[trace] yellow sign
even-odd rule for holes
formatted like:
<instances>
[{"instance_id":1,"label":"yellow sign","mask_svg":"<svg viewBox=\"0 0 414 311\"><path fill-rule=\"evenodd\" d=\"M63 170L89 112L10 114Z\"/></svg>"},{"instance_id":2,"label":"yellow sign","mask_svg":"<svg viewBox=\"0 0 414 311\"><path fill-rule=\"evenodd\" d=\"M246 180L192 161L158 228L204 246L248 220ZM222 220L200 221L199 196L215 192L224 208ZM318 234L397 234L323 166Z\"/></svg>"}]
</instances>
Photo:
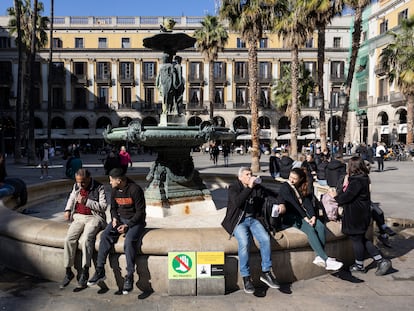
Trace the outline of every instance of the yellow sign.
<instances>
[{"instance_id":1,"label":"yellow sign","mask_svg":"<svg viewBox=\"0 0 414 311\"><path fill-rule=\"evenodd\" d=\"M224 252L197 252L197 278L220 278L224 277Z\"/></svg>"}]
</instances>

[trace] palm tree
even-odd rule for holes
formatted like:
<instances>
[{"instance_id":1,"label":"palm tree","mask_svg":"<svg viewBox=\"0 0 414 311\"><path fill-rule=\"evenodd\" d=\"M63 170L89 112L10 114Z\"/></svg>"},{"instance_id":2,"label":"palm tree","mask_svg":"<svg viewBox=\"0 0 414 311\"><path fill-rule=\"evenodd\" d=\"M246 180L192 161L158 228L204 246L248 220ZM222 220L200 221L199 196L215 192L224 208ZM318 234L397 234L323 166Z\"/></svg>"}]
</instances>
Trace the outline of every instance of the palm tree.
<instances>
[{"instance_id":1,"label":"palm tree","mask_svg":"<svg viewBox=\"0 0 414 311\"><path fill-rule=\"evenodd\" d=\"M347 99L343 107L340 128L339 139L339 153L342 154L348 118L349 106L349 97L351 89L355 68L358 53L360 46L360 42L362 30L362 14L365 7L370 4L371 0L343 0L345 4L354 10L354 30L352 34L352 46L350 62L344 89L345 94Z\"/></svg>"},{"instance_id":2,"label":"palm tree","mask_svg":"<svg viewBox=\"0 0 414 311\"><path fill-rule=\"evenodd\" d=\"M18 36L20 39L18 43L22 48L25 55L25 62L23 88L23 92L24 96L23 101L24 112L23 123L28 123L28 160L29 164L34 164L35 152L34 129L34 109L33 105L29 104L28 100L33 98L30 93L33 92L33 83L32 74L34 66L35 56L37 50L46 45L47 41L47 35L45 30L49 19L40 15L43 11L43 3L36 0L34 0L34 5L32 9L31 0L17 0L17 6L19 6L20 12L18 16L14 7L9 8L8 13L11 17L9 24L12 34L17 32L17 19L19 16L20 30L21 36Z\"/></svg>"},{"instance_id":3,"label":"palm tree","mask_svg":"<svg viewBox=\"0 0 414 311\"><path fill-rule=\"evenodd\" d=\"M390 32L394 40L393 43L389 44L381 53L381 62L385 67L388 73L390 83L395 82L399 89L404 95L407 100L407 135L406 144L413 144L413 131L414 99L414 19L414 15L402 22L401 27L397 32Z\"/></svg>"},{"instance_id":4,"label":"palm tree","mask_svg":"<svg viewBox=\"0 0 414 311\"><path fill-rule=\"evenodd\" d=\"M343 9L343 1L320 0L315 4L314 11L309 15L308 21L313 24L317 31L318 44L317 45L318 52L317 53L317 82L318 96L322 103L325 103L324 96L323 81L324 73L325 51L325 32L327 25L329 25L335 15L339 14ZM319 114L320 124L320 130L321 148L322 150L327 149L327 130L324 104L321 105Z\"/></svg>"},{"instance_id":5,"label":"palm tree","mask_svg":"<svg viewBox=\"0 0 414 311\"><path fill-rule=\"evenodd\" d=\"M51 4L50 12L51 12L50 22L49 35L49 52L48 75L48 92L47 97L48 95L47 116L47 138L50 143L51 139L51 125L52 103L52 85L51 80L53 65L53 40L54 6L54 0L51 0L50 4Z\"/></svg>"},{"instance_id":6,"label":"palm tree","mask_svg":"<svg viewBox=\"0 0 414 311\"><path fill-rule=\"evenodd\" d=\"M274 12L279 8L275 6L283 1L269 0L222 0L219 14L223 19L227 20L231 29L241 34L243 40L247 43L248 51L249 98L251 115L252 159L251 168L253 172L260 172L260 163L258 110L258 68L257 49L259 40L262 38L264 30L268 29L272 29L272 25L275 20L275 16Z\"/></svg>"},{"instance_id":7,"label":"palm tree","mask_svg":"<svg viewBox=\"0 0 414 311\"><path fill-rule=\"evenodd\" d=\"M21 22L20 24L21 19L17 17L16 22L16 34L17 32L16 40L16 44L18 48L18 71L16 97L15 132L15 140L14 159L15 163L21 163L21 108L22 98L21 94L22 86L22 70L23 50L21 40L22 35L21 32ZM19 2L18 0L14 0L14 8L17 16L21 16Z\"/></svg>"},{"instance_id":8,"label":"palm tree","mask_svg":"<svg viewBox=\"0 0 414 311\"><path fill-rule=\"evenodd\" d=\"M291 60L292 98L290 104L290 125L291 131L290 154L292 158L296 159L298 151L297 140L298 131L299 111L298 104L299 100L298 96L299 92L299 48L305 45L308 38L312 34L313 30L307 19L308 15L311 11L309 6L310 2L306 0L290 0L288 3L288 10L275 25L275 30L279 37L283 38L291 49Z\"/></svg>"},{"instance_id":9,"label":"palm tree","mask_svg":"<svg viewBox=\"0 0 414 311\"><path fill-rule=\"evenodd\" d=\"M207 15L200 24L203 26L195 31L194 36L197 41L197 48L205 57L209 64L209 87L210 109L210 119L212 123L214 115L214 97L215 93L214 72L214 60L216 60L219 52L223 51L224 48L228 40L228 34L226 30L222 24L221 24L216 16Z\"/></svg>"}]
</instances>

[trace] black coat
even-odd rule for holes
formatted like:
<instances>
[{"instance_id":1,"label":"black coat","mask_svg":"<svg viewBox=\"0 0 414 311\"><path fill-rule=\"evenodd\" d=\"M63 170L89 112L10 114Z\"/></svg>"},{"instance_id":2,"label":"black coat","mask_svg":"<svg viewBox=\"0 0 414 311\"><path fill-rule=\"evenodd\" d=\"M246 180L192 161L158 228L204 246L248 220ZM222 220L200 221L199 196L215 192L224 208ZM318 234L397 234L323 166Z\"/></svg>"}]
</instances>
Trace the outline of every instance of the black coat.
<instances>
[{"instance_id":1,"label":"black coat","mask_svg":"<svg viewBox=\"0 0 414 311\"><path fill-rule=\"evenodd\" d=\"M228 191L228 201L226 213L225 217L222 222L223 228L232 236L235 228L240 222L245 213L246 206L246 202L252 199L253 203L251 208L253 209L254 213L258 215L261 211L263 204L265 195L265 191L263 187L259 185L255 185L253 188L245 187L243 185L238 179L234 184L230 185Z\"/></svg>"},{"instance_id":2,"label":"black coat","mask_svg":"<svg viewBox=\"0 0 414 311\"><path fill-rule=\"evenodd\" d=\"M280 160L280 175L281 177L286 179L289 178L290 171L291 171L294 160L287 156L282 156Z\"/></svg>"},{"instance_id":3,"label":"black coat","mask_svg":"<svg viewBox=\"0 0 414 311\"><path fill-rule=\"evenodd\" d=\"M326 167L325 171L327 183L330 187L336 187L341 176L344 176L346 173L346 167L345 163L335 159L334 159L330 161Z\"/></svg>"},{"instance_id":4,"label":"black coat","mask_svg":"<svg viewBox=\"0 0 414 311\"><path fill-rule=\"evenodd\" d=\"M367 230L371 221L371 208L370 206L371 202L369 185L371 184L368 176L361 175L349 176L349 183L345 191L343 191L341 186L335 199L338 203L338 205L343 207L342 228L342 232L349 235L356 234L364 234Z\"/></svg>"},{"instance_id":5,"label":"black coat","mask_svg":"<svg viewBox=\"0 0 414 311\"><path fill-rule=\"evenodd\" d=\"M285 204L286 208L286 215L293 215L302 219L306 217L311 218L314 216L316 216L312 201L312 194L305 197L301 197L302 201L302 208L297 197L294 191L288 182L284 182L281 186L278 198L279 203Z\"/></svg>"},{"instance_id":6,"label":"black coat","mask_svg":"<svg viewBox=\"0 0 414 311\"><path fill-rule=\"evenodd\" d=\"M269 171L271 175L274 174L279 173L280 171L280 158L276 156L270 156L269 159Z\"/></svg>"}]
</instances>

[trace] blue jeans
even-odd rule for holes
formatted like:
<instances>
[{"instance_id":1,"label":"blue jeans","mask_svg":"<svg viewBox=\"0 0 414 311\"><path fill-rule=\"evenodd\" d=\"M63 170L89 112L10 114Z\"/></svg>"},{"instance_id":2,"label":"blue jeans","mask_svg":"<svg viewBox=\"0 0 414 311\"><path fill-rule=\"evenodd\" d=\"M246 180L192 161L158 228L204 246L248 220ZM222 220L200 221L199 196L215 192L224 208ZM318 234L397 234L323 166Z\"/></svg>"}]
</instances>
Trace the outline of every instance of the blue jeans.
<instances>
[{"instance_id":1,"label":"blue jeans","mask_svg":"<svg viewBox=\"0 0 414 311\"><path fill-rule=\"evenodd\" d=\"M268 233L263 226L257 219L250 217L243 219L239 225L235 228L234 235L238 242L238 252L240 267L240 273L242 277L250 276L249 257L249 253L251 242L253 237L258 241L261 255L261 263L262 271L265 272L270 271L272 266L271 251L270 242L270 238Z\"/></svg>"},{"instance_id":2,"label":"blue jeans","mask_svg":"<svg viewBox=\"0 0 414 311\"><path fill-rule=\"evenodd\" d=\"M11 195L15 192L15 188L12 185L4 183L0 186L0 198L3 197Z\"/></svg>"},{"instance_id":3,"label":"blue jeans","mask_svg":"<svg viewBox=\"0 0 414 311\"><path fill-rule=\"evenodd\" d=\"M124 246L124 251L126 259L126 269L129 276L133 275L135 270L135 257L137 253L138 249L138 242L144 230L145 226L141 224L138 224L129 228L125 235ZM111 221L105 229L101 236L97 260L97 267L102 268L104 267L107 257L113 246L117 241L120 235L116 230L113 230L112 223ZM126 219L121 219L121 223L126 223Z\"/></svg>"}]
</instances>

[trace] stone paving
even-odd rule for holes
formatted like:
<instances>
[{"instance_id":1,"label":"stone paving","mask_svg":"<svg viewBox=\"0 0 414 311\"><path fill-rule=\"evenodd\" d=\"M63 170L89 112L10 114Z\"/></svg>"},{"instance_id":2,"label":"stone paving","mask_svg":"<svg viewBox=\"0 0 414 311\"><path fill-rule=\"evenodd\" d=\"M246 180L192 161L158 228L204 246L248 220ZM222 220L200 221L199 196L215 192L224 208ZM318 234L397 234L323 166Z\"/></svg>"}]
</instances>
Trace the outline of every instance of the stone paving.
<instances>
[{"instance_id":1,"label":"stone paving","mask_svg":"<svg viewBox=\"0 0 414 311\"><path fill-rule=\"evenodd\" d=\"M105 293L100 293L97 288L88 288L80 292L74 291L74 283L61 291L56 283L25 276L0 266L0 310L111 310L115 309L128 310L208 310L214 309L229 310L354 310L412 310L414 302L414 234L413 222L414 218L414 196L412 192L413 185L414 163L410 161L402 162L385 162L385 172L371 172L373 201L380 202L390 225L394 224L398 234L391 238L392 248L382 249L383 253L393 261L393 270L387 275L380 277L375 276L375 267L366 274L352 276L344 271L290 284L284 284L280 290L259 288L254 295L245 294L242 290L221 296L207 297L174 297L161 295L157 293L142 293L136 288L127 296L118 296L111 290ZM194 153L194 161L201 174L206 173L236 174L238 166L250 164L250 157L237 155L230 157L230 167L224 167L222 160L218 166L214 166L207 155ZM9 177L21 177L29 184L44 182L39 179L40 169L22 165L17 165L8 160L7 164ZM135 155L133 172L146 174L154 156L144 155ZM102 165L96 155L81 156L86 167L90 168L93 174L102 174L103 170ZM54 163L49 173L55 178L63 178L63 160L55 159ZM263 175L267 174L267 156L263 156L261 160ZM371 260L367 260L366 265L370 264ZM220 196L225 196L225 190Z\"/></svg>"}]
</instances>

